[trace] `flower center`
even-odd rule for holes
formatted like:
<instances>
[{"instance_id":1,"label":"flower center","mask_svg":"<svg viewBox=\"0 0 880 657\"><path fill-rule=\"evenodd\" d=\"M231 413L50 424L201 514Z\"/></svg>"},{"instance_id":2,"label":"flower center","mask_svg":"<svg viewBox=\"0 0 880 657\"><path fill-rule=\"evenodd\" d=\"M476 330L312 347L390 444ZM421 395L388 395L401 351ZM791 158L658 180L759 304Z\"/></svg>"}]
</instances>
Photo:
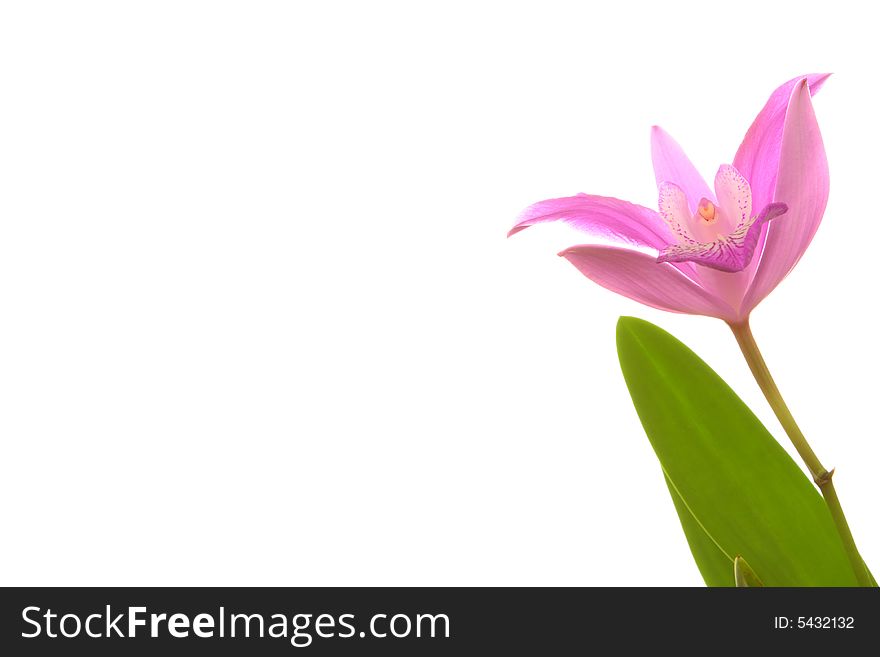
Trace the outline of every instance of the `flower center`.
<instances>
[{"instance_id":1,"label":"flower center","mask_svg":"<svg viewBox=\"0 0 880 657\"><path fill-rule=\"evenodd\" d=\"M715 205L712 202L705 198L701 198L698 207L698 213L705 223L710 225L717 222L716 209Z\"/></svg>"},{"instance_id":2,"label":"flower center","mask_svg":"<svg viewBox=\"0 0 880 657\"><path fill-rule=\"evenodd\" d=\"M771 203L755 216L752 212L751 188L748 182L732 165L721 165L715 180L716 204L705 197L701 198L694 213L690 211L688 201L682 189L671 183L660 183L659 211L674 235L676 242L663 249L658 256L658 262L688 262L729 273L742 271L750 263L765 223L785 212L788 208L782 203Z\"/></svg>"}]
</instances>

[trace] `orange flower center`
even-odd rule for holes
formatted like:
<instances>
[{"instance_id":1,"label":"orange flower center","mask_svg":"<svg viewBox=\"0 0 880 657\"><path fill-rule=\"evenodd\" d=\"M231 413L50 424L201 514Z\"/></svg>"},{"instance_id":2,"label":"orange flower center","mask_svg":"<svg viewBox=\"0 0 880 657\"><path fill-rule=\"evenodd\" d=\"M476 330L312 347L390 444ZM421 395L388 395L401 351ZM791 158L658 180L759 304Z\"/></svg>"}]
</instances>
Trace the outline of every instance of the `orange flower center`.
<instances>
[{"instance_id":1,"label":"orange flower center","mask_svg":"<svg viewBox=\"0 0 880 657\"><path fill-rule=\"evenodd\" d=\"M717 219L716 214L716 208L714 204L706 198L702 198L699 203L698 208L698 213L703 220L708 224L712 224L716 222Z\"/></svg>"}]
</instances>

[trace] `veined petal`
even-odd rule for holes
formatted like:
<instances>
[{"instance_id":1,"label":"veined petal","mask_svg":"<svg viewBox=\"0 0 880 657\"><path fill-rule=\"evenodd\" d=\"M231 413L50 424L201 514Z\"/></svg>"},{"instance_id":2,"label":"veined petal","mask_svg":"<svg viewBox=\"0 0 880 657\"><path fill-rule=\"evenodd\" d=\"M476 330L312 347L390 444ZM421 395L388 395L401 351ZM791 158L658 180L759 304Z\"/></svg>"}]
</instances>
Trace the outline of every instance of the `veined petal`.
<instances>
[{"instance_id":1,"label":"veined petal","mask_svg":"<svg viewBox=\"0 0 880 657\"><path fill-rule=\"evenodd\" d=\"M683 240L692 238L688 225L690 213L686 196L683 190L675 184L663 181L659 186L659 200L658 204L660 216L675 235L677 239Z\"/></svg>"},{"instance_id":2,"label":"veined petal","mask_svg":"<svg viewBox=\"0 0 880 657\"><path fill-rule=\"evenodd\" d=\"M721 209L723 217L729 224L729 230L749 222L752 216L752 196L749 183L736 168L730 165L722 165L717 172L714 184L718 201L718 205Z\"/></svg>"},{"instance_id":3,"label":"veined petal","mask_svg":"<svg viewBox=\"0 0 880 657\"><path fill-rule=\"evenodd\" d=\"M662 182L674 183L683 190L688 202L690 213L694 212L700 199L705 198L715 200L707 184L690 161L679 144L667 133L661 127L653 126L651 134L651 149L656 181L659 188Z\"/></svg>"},{"instance_id":4,"label":"veined petal","mask_svg":"<svg viewBox=\"0 0 880 657\"><path fill-rule=\"evenodd\" d=\"M780 151L779 166L774 199L788 205L786 220L769 224L764 247L754 278L743 302L744 311L750 310L772 291L799 261L812 239L822 219L829 193L829 177L827 160L821 135L812 106L808 82L805 78L793 91L786 115Z\"/></svg>"},{"instance_id":5,"label":"veined petal","mask_svg":"<svg viewBox=\"0 0 880 657\"><path fill-rule=\"evenodd\" d=\"M768 221L785 213L788 207L781 203L774 203L765 207L758 217L748 219L740 223L733 232L710 242L698 242L691 240L665 248L657 258L657 263L670 262L692 262L724 272L732 273L742 271L751 261L760 236L763 225Z\"/></svg>"},{"instance_id":6,"label":"veined petal","mask_svg":"<svg viewBox=\"0 0 880 657\"><path fill-rule=\"evenodd\" d=\"M520 216L516 224L509 232L508 237L535 224L554 221L563 221L591 235L607 238L637 246L645 246L660 250L674 240L671 233L660 218L656 211L615 198L581 194L575 196L542 201L527 208Z\"/></svg>"},{"instance_id":7,"label":"veined petal","mask_svg":"<svg viewBox=\"0 0 880 657\"><path fill-rule=\"evenodd\" d=\"M763 207L773 201L773 193L775 188L782 141L783 129L786 113L793 90L801 81L806 80L812 94L816 94L830 74L811 74L792 79L776 89L772 94L749 128L733 160L733 165L751 184L754 207Z\"/></svg>"},{"instance_id":8,"label":"veined petal","mask_svg":"<svg viewBox=\"0 0 880 657\"><path fill-rule=\"evenodd\" d=\"M670 264L658 264L655 258L643 253L623 248L595 245L581 245L572 247L560 253L587 277L607 289L649 306L671 312L712 316L729 321L735 319L735 312L727 303L702 288Z\"/></svg>"}]
</instances>

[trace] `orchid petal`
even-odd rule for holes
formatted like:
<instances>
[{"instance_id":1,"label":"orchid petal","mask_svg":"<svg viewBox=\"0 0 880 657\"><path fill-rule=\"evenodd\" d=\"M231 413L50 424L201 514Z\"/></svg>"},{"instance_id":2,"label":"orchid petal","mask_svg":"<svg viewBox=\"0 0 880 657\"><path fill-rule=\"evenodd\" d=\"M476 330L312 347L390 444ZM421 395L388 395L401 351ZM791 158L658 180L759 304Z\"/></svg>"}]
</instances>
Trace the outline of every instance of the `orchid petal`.
<instances>
[{"instance_id":1,"label":"orchid petal","mask_svg":"<svg viewBox=\"0 0 880 657\"><path fill-rule=\"evenodd\" d=\"M675 184L683 190L688 201L690 212L694 212L701 198L714 199L708 185L685 154L682 148L671 136L658 126L653 126L651 134L651 143L652 159L658 188L664 182Z\"/></svg>"},{"instance_id":2,"label":"orchid petal","mask_svg":"<svg viewBox=\"0 0 880 657\"><path fill-rule=\"evenodd\" d=\"M749 128L733 160L733 165L751 184L754 207L763 207L772 201L776 182L786 111L794 88L805 79L811 92L816 94L830 74L811 74L790 80L776 89L772 94Z\"/></svg>"},{"instance_id":3,"label":"orchid petal","mask_svg":"<svg viewBox=\"0 0 880 657\"><path fill-rule=\"evenodd\" d=\"M684 243L672 245L661 252L657 259L658 263L669 262L673 263L692 262L724 272L732 273L741 271L747 267L753 256L764 224L769 221L787 212L786 204L775 203L766 206L759 216L740 223L732 233L710 242L697 242L690 239Z\"/></svg>"},{"instance_id":4,"label":"orchid petal","mask_svg":"<svg viewBox=\"0 0 880 657\"><path fill-rule=\"evenodd\" d=\"M821 135L812 106L808 80L804 79L793 91L786 115L780 152L778 176L773 199L788 205L789 211L785 221L775 222L768 227L763 253L751 285L743 303L744 311L750 310L773 290L799 261L812 239L821 221L829 195L829 178L828 165Z\"/></svg>"},{"instance_id":5,"label":"orchid petal","mask_svg":"<svg viewBox=\"0 0 880 657\"><path fill-rule=\"evenodd\" d=\"M678 239L684 240L693 238L687 224L691 214L690 213L686 196L683 190L673 183L665 182L659 184L659 199L658 203L660 215L670 229Z\"/></svg>"},{"instance_id":6,"label":"orchid petal","mask_svg":"<svg viewBox=\"0 0 880 657\"><path fill-rule=\"evenodd\" d=\"M679 270L668 264L658 264L653 256L625 248L596 245L578 245L559 253L588 278L607 289L649 306L670 312L705 315L728 320L735 319L735 312L727 303L703 289Z\"/></svg>"},{"instance_id":7,"label":"orchid petal","mask_svg":"<svg viewBox=\"0 0 880 657\"><path fill-rule=\"evenodd\" d=\"M554 221L563 221L589 234L637 246L661 249L674 240L669 230L664 224L656 211L614 198L582 194L577 196L546 200L532 205L521 214L516 224L509 232L508 237L535 224Z\"/></svg>"},{"instance_id":8,"label":"orchid petal","mask_svg":"<svg viewBox=\"0 0 880 657\"><path fill-rule=\"evenodd\" d=\"M714 184L719 206L725 218L730 224L731 228L747 223L752 216L752 197L749 183L736 168L730 165L722 165L717 172Z\"/></svg>"}]
</instances>

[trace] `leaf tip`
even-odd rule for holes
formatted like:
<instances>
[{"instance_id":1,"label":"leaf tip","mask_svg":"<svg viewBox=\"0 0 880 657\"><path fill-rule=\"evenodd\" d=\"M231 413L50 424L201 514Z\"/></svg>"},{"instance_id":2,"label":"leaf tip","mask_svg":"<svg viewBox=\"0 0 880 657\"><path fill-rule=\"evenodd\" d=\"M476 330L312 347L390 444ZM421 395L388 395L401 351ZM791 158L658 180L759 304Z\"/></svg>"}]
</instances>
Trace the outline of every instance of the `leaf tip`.
<instances>
[{"instance_id":1,"label":"leaf tip","mask_svg":"<svg viewBox=\"0 0 880 657\"><path fill-rule=\"evenodd\" d=\"M619 340L624 331L631 331L640 320L638 318L630 316L619 316L616 327L616 334Z\"/></svg>"},{"instance_id":2,"label":"leaf tip","mask_svg":"<svg viewBox=\"0 0 880 657\"><path fill-rule=\"evenodd\" d=\"M653 324L643 319L631 316L620 316L617 323L616 330L616 341L619 353L623 344L628 338L633 339L640 333L644 334L645 330L658 329Z\"/></svg>"}]
</instances>

